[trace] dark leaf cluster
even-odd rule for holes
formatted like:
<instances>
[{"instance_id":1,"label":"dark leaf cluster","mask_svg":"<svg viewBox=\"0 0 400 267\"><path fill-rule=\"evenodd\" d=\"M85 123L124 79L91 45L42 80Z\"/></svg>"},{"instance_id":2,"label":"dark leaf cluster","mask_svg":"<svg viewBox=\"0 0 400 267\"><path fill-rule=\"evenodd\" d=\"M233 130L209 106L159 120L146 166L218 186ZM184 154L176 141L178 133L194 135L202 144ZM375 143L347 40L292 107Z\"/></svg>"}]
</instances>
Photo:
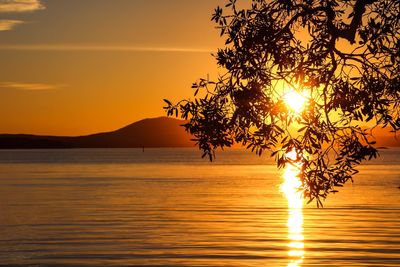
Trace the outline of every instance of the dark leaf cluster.
<instances>
[{"instance_id":1,"label":"dark leaf cluster","mask_svg":"<svg viewBox=\"0 0 400 267\"><path fill-rule=\"evenodd\" d=\"M193 135L200 149L212 160L216 149L231 146L238 143L260 155L267 150L276 160L278 167L284 167L288 164L301 164L300 178L304 195L318 204L330 193L335 192L357 173L356 167L364 160L368 160L377 156L372 130L376 126L389 127L394 133L400 129L400 0L277 0L271 1L253 0L247 8L239 8L235 0L229 0L224 8L217 7L212 17L225 41L225 46L214 55L219 66L227 71L215 80L201 79L192 86L195 98L183 100L176 104L166 101L168 115L180 116L189 122L184 125L186 130ZM300 92L307 92L307 105L299 112L293 112L283 100L288 87ZM286 155L294 151L296 155L294 159Z\"/></svg>"}]
</instances>

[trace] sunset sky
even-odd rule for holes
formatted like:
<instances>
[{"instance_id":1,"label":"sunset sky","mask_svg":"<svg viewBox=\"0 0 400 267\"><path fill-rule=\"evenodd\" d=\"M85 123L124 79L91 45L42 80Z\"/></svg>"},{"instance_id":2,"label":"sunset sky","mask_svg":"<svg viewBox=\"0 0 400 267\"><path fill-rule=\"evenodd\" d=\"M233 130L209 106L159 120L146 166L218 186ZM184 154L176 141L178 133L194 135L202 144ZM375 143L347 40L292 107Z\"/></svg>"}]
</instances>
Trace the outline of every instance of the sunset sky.
<instances>
[{"instance_id":1,"label":"sunset sky","mask_svg":"<svg viewBox=\"0 0 400 267\"><path fill-rule=\"evenodd\" d=\"M222 40L210 19L214 8L226 2L219 0L111 0L50 0L46 1L30 0L0 0L0 56L2 60L2 66L0 74L0 133L26 133L60 135L78 135L113 130L143 118L164 115L162 98L168 98L174 100L191 95L191 83L208 74L214 75L218 72L214 60L210 54L222 45Z\"/></svg>"}]
</instances>

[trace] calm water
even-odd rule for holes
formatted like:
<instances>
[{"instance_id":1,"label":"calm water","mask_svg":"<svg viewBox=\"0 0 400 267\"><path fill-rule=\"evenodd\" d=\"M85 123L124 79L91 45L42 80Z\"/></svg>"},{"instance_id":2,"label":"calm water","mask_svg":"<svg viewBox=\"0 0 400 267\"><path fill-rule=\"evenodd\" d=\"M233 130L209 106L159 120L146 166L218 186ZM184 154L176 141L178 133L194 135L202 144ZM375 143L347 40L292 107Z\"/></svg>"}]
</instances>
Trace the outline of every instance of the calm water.
<instances>
[{"instance_id":1,"label":"calm water","mask_svg":"<svg viewBox=\"0 0 400 267\"><path fill-rule=\"evenodd\" d=\"M199 158L199 152L189 149L151 149L144 151L133 149L92 150L38 150L0 151L0 265L39 266L272 266L400 266L400 164L400 149L381 150L382 158L361 167L354 184L349 184L326 201L324 209L317 209L314 204L302 205L278 190L285 174L278 171L270 160L237 150L221 153L216 162L211 164Z\"/></svg>"}]
</instances>

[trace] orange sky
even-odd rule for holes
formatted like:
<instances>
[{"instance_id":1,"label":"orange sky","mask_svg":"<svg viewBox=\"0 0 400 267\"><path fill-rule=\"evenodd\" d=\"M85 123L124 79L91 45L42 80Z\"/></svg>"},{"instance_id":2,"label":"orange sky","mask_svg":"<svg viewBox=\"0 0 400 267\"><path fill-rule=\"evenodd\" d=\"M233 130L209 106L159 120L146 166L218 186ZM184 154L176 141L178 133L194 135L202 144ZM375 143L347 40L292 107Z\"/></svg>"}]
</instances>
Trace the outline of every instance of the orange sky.
<instances>
[{"instance_id":1,"label":"orange sky","mask_svg":"<svg viewBox=\"0 0 400 267\"><path fill-rule=\"evenodd\" d=\"M222 41L210 18L214 8L225 3L225 0L208 0L204 1L192 0L93 0L77 1L65 0L49 1L27 0L23 6L18 0L6 2L0 0L0 55L3 67L0 73L0 133L26 133L60 135L78 135L112 130L143 118L164 115L162 98L168 98L174 100L192 95L191 83L197 79L217 72L216 63L209 53L222 45Z\"/></svg>"},{"instance_id":2,"label":"orange sky","mask_svg":"<svg viewBox=\"0 0 400 267\"><path fill-rule=\"evenodd\" d=\"M114 130L141 119L165 115L163 98L177 100L192 96L191 83L210 74L214 78L218 71L215 60L210 54L218 48L223 46L223 41L210 18L216 6L225 4L226 0L88 0L81 1L60 0L0 0L0 56L2 63L0 74L0 133L24 133L58 135L81 135ZM345 43L340 46L345 49L349 44Z\"/></svg>"}]
</instances>

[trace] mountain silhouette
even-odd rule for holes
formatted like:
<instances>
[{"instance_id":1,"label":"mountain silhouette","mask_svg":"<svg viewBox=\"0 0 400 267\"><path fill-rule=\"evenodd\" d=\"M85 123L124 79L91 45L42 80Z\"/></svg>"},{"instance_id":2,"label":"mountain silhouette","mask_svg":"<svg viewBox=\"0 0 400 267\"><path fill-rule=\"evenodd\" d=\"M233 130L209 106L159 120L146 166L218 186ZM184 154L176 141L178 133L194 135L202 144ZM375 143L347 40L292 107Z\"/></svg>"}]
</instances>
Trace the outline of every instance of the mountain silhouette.
<instances>
[{"instance_id":1,"label":"mountain silhouette","mask_svg":"<svg viewBox=\"0 0 400 267\"><path fill-rule=\"evenodd\" d=\"M23 134L0 134L0 149L29 149L52 148L115 148L170 147L192 147L196 144L190 140L192 136L186 132L181 125L186 121L165 117L151 118L138 121L120 129L114 131L74 137L60 136L47 136ZM400 147L400 139L395 138L393 134L384 129L377 129L376 134L377 146L396 147Z\"/></svg>"},{"instance_id":2,"label":"mountain silhouette","mask_svg":"<svg viewBox=\"0 0 400 267\"><path fill-rule=\"evenodd\" d=\"M0 134L0 149L20 149L43 148L127 148L150 147L194 147L194 142L190 140L192 138L190 134L186 133L184 129L181 125L186 121L164 117L156 118L146 119L131 124L115 131L100 133L84 136L69 137L63 136L47 136L20 134Z\"/></svg>"}]
</instances>

